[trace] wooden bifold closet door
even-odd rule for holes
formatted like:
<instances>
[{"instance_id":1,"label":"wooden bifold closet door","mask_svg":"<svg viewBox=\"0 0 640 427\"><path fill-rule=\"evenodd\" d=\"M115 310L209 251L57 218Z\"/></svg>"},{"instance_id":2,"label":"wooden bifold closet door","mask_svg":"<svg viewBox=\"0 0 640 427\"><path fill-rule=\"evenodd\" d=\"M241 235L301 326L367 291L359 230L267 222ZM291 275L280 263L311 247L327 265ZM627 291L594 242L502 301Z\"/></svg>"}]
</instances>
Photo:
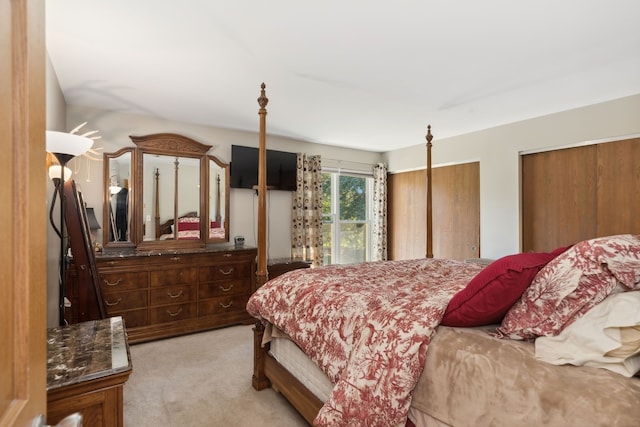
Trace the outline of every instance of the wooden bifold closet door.
<instances>
[{"instance_id":1,"label":"wooden bifold closet door","mask_svg":"<svg viewBox=\"0 0 640 427\"><path fill-rule=\"evenodd\" d=\"M547 251L593 237L629 233L640 234L640 198L636 196L640 185L640 138L624 140L532 154L522 156L522 223L523 251Z\"/></svg>"},{"instance_id":2,"label":"wooden bifold closet door","mask_svg":"<svg viewBox=\"0 0 640 427\"><path fill-rule=\"evenodd\" d=\"M479 161L463 164L432 168L433 252L435 258L464 259L480 257L480 240ZM388 258L392 260L421 258L426 256L426 170L390 174L388 182Z\"/></svg>"}]
</instances>

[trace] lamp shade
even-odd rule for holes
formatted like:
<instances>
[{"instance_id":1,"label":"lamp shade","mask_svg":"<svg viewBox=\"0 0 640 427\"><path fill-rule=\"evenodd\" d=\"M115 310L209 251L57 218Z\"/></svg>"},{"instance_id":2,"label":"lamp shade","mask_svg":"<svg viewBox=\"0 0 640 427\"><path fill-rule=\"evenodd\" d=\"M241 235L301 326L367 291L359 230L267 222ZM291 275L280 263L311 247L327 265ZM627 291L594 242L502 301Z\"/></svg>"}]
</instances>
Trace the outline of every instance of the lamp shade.
<instances>
[{"instance_id":1,"label":"lamp shade","mask_svg":"<svg viewBox=\"0 0 640 427\"><path fill-rule=\"evenodd\" d=\"M101 229L101 226L99 224L95 215L94 209L92 208L87 207L86 210L89 227L92 231L93 230Z\"/></svg>"},{"instance_id":2,"label":"lamp shade","mask_svg":"<svg viewBox=\"0 0 640 427\"><path fill-rule=\"evenodd\" d=\"M69 155L74 157L85 153L93 146L93 139L79 135L64 132L52 131L46 131L46 151L56 154L62 154Z\"/></svg>"},{"instance_id":3,"label":"lamp shade","mask_svg":"<svg viewBox=\"0 0 640 427\"><path fill-rule=\"evenodd\" d=\"M49 167L49 176L52 180L61 178L61 166L59 165L55 165L55 164ZM67 168L69 167L64 167L64 175L63 180L66 181L71 177L72 173L71 169Z\"/></svg>"}]
</instances>

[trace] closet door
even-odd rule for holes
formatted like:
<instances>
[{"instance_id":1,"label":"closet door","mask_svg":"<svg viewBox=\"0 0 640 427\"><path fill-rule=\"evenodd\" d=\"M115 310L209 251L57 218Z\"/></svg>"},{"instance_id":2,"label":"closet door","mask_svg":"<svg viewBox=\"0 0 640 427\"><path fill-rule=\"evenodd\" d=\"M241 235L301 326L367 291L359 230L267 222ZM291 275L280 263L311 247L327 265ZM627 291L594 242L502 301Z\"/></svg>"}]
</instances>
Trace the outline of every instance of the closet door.
<instances>
[{"instance_id":1,"label":"closet door","mask_svg":"<svg viewBox=\"0 0 640 427\"><path fill-rule=\"evenodd\" d=\"M426 170L420 170L388 175L388 259L395 260L423 258L426 254Z\"/></svg>"},{"instance_id":2,"label":"closet door","mask_svg":"<svg viewBox=\"0 0 640 427\"><path fill-rule=\"evenodd\" d=\"M598 164L597 169L599 174L597 200L598 205L597 226L597 235L601 236L630 233L635 234L640 234L640 188L640 138L631 139L598 145Z\"/></svg>"},{"instance_id":3,"label":"closet door","mask_svg":"<svg viewBox=\"0 0 640 427\"><path fill-rule=\"evenodd\" d=\"M597 201L596 196L596 157L597 147L593 145L533 154L522 156L522 207L523 229L523 252L534 251L549 251L561 246L595 236L596 230Z\"/></svg>"},{"instance_id":4,"label":"closet door","mask_svg":"<svg viewBox=\"0 0 640 427\"><path fill-rule=\"evenodd\" d=\"M433 252L435 257L461 260L480 257L480 231L479 162L461 164L432 169L433 183L432 187L433 219Z\"/></svg>"},{"instance_id":5,"label":"closet door","mask_svg":"<svg viewBox=\"0 0 640 427\"><path fill-rule=\"evenodd\" d=\"M433 168L432 173L433 247L434 257L456 259L476 258L480 256L480 247L479 162ZM388 255L391 260L422 258L426 256L426 169L389 175L388 184Z\"/></svg>"},{"instance_id":6,"label":"closet door","mask_svg":"<svg viewBox=\"0 0 640 427\"><path fill-rule=\"evenodd\" d=\"M640 183L640 138L631 139L533 154L522 156L522 201L523 251L546 251L593 237L627 233L640 234L640 228L640 199L636 196Z\"/></svg>"}]
</instances>

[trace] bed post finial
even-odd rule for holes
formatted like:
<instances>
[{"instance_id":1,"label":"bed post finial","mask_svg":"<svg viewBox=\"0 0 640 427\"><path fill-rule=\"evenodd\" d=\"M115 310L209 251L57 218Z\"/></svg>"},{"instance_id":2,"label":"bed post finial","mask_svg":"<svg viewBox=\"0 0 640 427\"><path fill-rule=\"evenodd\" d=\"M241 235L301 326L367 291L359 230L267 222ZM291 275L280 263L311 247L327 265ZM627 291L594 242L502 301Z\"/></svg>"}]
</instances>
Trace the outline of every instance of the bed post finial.
<instances>
[{"instance_id":1,"label":"bed post finial","mask_svg":"<svg viewBox=\"0 0 640 427\"><path fill-rule=\"evenodd\" d=\"M261 94L257 100L260 107L259 113L260 118L259 139L258 178L258 213L257 236L257 260L256 283L258 287L262 286L268 280L267 261L267 239L266 228L267 228L266 181L266 107L268 100L265 93L265 85L263 81L261 85Z\"/></svg>"},{"instance_id":2,"label":"bed post finial","mask_svg":"<svg viewBox=\"0 0 640 427\"><path fill-rule=\"evenodd\" d=\"M266 94L265 90L266 86L264 82L261 85L261 93L258 99L257 100L260 107L262 109L266 108L267 105L269 100L266 96Z\"/></svg>"},{"instance_id":3,"label":"bed post finial","mask_svg":"<svg viewBox=\"0 0 640 427\"><path fill-rule=\"evenodd\" d=\"M433 258L432 243L433 245L432 232L432 178L431 171L432 173L431 160L431 151L433 135L431 133L431 125L428 125L427 133L426 137L427 143L427 184L426 217L426 258Z\"/></svg>"}]
</instances>

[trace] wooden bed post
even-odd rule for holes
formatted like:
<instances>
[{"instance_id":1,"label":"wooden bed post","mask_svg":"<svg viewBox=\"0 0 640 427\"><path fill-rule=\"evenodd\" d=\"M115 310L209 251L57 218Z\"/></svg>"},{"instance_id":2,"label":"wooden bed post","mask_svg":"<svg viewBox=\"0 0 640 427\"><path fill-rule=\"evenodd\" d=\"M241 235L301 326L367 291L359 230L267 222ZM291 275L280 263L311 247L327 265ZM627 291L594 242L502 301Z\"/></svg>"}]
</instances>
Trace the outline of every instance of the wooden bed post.
<instances>
[{"instance_id":1,"label":"wooden bed post","mask_svg":"<svg viewBox=\"0 0 640 427\"><path fill-rule=\"evenodd\" d=\"M261 92L260 96L257 100L260 107L259 113L260 119L259 142L258 182L258 220L257 243L257 287L262 286L268 279L266 246L266 162L266 105L269 103L265 93L265 85L263 81L261 85Z\"/></svg>"},{"instance_id":2,"label":"wooden bed post","mask_svg":"<svg viewBox=\"0 0 640 427\"><path fill-rule=\"evenodd\" d=\"M268 346L262 346L262 342L265 329L264 325L258 320L257 320L253 329L254 333L254 366L252 378L252 385L255 390L262 390L271 386L270 382L265 373L265 359L267 355Z\"/></svg>"},{"instance_id":3,"label":"wooden bed post","mask_svg":"<svg viewBox=\"0 0 640 427\"><path fill-rule=\"evenodd\" d=\"M431 133L431 127L429 124L426 137L427 143L427 198L426 205L427 203L426 212L426 258L433 258L433 253L432 246L433 242L432 235L432 184L432 176L431 153L433 135Z\"/></svg>"}]
</instances>

